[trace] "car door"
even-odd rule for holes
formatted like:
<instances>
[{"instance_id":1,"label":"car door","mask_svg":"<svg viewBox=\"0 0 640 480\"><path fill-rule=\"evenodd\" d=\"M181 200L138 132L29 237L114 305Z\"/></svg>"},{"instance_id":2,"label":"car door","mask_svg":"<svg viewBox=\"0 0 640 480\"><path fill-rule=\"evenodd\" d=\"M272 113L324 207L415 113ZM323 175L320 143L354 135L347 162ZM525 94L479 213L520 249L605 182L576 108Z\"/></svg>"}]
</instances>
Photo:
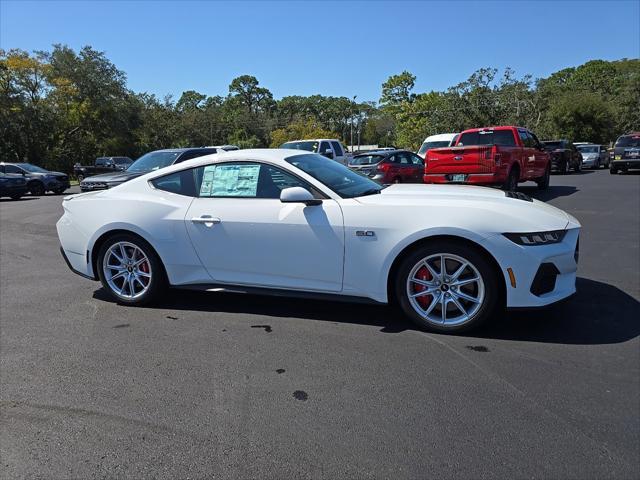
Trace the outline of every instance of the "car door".
<instances>
[{"instance_id":1,"label":"car door","mask_svg":"<svg viewBox=\"0 0 640 480\"><path fill-rule=\"evenodd\" d=\"M521 179L529 179L535 177L536 171L536 150L533 146L534 142L532 138L526 130L522 129L518 129L518 134L522 144L522 168Z\"/></svg>"},{"instance_id":2,"label":"car door","mask_svg":"<svg viewBox=\"0 0 640 480\"><path fill-rule=\"evenodd\" d=\"M341 163L346 165L347 164L345 155L339 142L335 141L332 141L331 143L334 153L335 157L335 161L336 160Z\"/></svg>"},{"instance_id":3,"label":"car door","mask_svg":"<svg viewBox=\"0 0 640 480\"><path fill-rule=\"evenodd\" d=\"M282 189L295 186L306 188L319 198L322 194L302 180L278 167L260 162L228 162L201 167L201 181L197 196L192 203L185 218L185 224L194 247L213 281L217 283L331 292L342 291L344 244L344 224L341 207L335 200L324 198L321 205L310 206L300 203L282 203L279 198Z\"/></svg>"},{"instance_id":4,"label":"car door","mask_svg":"<svg viewBox=\"0 0 640 480\"><path fill-rule=\"evenodd\" d=\"M411 172L412 182L423 183L424 163L422 159L417 155L413 153L406 153L410 161L411 167Z\"/></svg>"},{"instance_id":5,"label":"car door","mask_svg":"<svg viewBox=\"0 0 640 480\"><path fill-rule=\"evenodd\" d=\"M544 175L547 165L550 160L549 154L545 150L543 145L533 133L529 131L526 131L529 137L532 150L535 158L534 171L533 178L538 178Z\"/></svg>"}]
</instances>

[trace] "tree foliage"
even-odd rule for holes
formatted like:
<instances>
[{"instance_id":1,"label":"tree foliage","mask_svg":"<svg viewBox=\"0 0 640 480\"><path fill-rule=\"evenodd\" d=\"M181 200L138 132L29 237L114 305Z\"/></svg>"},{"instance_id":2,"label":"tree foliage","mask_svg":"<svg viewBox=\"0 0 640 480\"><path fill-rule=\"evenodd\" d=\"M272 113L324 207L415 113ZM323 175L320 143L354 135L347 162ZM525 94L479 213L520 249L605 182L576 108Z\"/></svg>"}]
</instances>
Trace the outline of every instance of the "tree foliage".
<instances>
[{"instance_id":1,"label":"tree foliage","mask_svg":"<svg viewBox=\"0 0 640 480\"><path fill-rule=\"evenodd\" d=\"M225 95L208 96L188 89L176 100L170 96L161 98L145 92L137 93L128 89L125 75L104 54L88 46L76 51L64 45L54 45L50 51L0 50L0 157L10 161L27 161L69 172L75 162L86 163L101 155L126 155L134 158L153 149L233 143L243 147L275 146L296 138L329 137L366 144L391 145L416 149L427 135L495 124L514 124L530 127L541 137L588 141L609 142L623 132L640 129L640 60L592 61L577 67L560 70L547 78L534 80L529 76L518 77L508 68L501 73L491 68L479 69L463 82L441 92L414 92L416 77L407 71L391 76L381 87L380 107L372 102L356 102L348 98L317 95L284 97L279 100L252 75L242 75L232 80Z\"/></svg>"}]
</instances>

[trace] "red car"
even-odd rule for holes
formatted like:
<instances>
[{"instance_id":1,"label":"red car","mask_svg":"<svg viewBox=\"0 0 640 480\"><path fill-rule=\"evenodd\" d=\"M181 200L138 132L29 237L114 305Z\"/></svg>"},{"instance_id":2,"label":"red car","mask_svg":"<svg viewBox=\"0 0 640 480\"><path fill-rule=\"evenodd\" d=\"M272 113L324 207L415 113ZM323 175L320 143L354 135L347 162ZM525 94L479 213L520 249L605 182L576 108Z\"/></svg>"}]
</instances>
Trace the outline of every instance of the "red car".
<instances>
[{"instance_id":1,"label":"red car","mask_svg":"<svg viewBox=\"0 0 640 480\"><path fill-rule=\"evenodd\" d=\"M536 136L526 128L511 126L498 126L465 130L458 137L454 146L429 150L425 162L424 183L461 183L481 185L497 185L509 191L516 190L518 182L535 181L540 189L548 189L550 174L550 156Z\"/></svg>"},{"instance_id":2,"label":"red car","mask_svg":"<svg viewBox=\"0 0 640 480\"><path fill-rule=\"evenodd\" d=\"M422 179L424 171L424 163L422 159L412 152L403 150L376 151L363 153L352 157L349 162L349 168L361 173L382 184L399 183L422 183Z\"/></svg>"}]
</instances>

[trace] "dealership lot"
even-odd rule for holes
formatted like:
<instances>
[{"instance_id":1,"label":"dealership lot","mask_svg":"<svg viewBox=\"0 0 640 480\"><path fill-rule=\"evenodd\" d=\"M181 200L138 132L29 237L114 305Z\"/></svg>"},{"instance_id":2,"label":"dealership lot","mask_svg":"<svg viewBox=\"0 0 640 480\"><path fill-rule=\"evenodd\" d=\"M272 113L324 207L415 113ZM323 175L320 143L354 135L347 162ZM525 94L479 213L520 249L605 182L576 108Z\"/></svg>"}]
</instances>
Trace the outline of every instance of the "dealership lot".
<instances>
[{"instance_id":1,"label":"dealership lot","mask_svg":"<svg viewBox=\"0 0 640 480\"><path fill-rule=\"evenodd\" d=\"M552 177L550 190L540 194L532 183L519 189L568 211L583 223L578 292L570 301L541 312L513 313L471 336L446 336L419 332L388 307L224 294L172 291L161 305L151 308L126 308L110 302L97 284L70 273L59 254L55 223L61 213L61 197L52 196L0 202L0 361L0 470L3 478L32 477L75 478L87 476L269 478L413 478L417 477L518 478L630 478L638 475L640 443L639 303L640 299L640 175L611 176L607 171L587 171L580 174Z\"/></svg>"}]
</instances>

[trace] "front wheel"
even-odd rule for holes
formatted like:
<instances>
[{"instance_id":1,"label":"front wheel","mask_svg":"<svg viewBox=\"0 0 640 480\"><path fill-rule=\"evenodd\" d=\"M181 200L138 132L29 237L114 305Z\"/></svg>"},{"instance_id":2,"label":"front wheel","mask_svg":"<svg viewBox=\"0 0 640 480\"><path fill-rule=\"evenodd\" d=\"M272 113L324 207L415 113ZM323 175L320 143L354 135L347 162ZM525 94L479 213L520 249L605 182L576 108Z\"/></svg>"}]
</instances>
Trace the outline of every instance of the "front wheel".
<instances>
[{"instance_id":1,"label":"front wheel","mask_svg":"<svg viewBox=\"0 0 640 480\"><path fill-rule=\"evenodd\" d=\"M547 165L547 166L545 170L545 174L536 181L539 190L546 190L549 188L550 182L550 165Z\"/></svg>"},{"instance_id":2,"label":"front wheel","mask_svg":"<svg viewBox=\"0 0 640 480\"><path fill-rule=\"evenodd\" d=\"M126 305L144 305L156 300L165 288L167 284L161 262L157 255L149 244L139 237L128 234L121 234L110 237L101 247L98 255L97 268L102 285L115 300Z\"/></svg>"},{"instance_id":3,"label":"front wheel","mask_svg":"<svg viewBox=\"0 0 640 480\"><path fill-rule=\"evenodd\" d=\"M33 182L33 183L29 185L29 189L30 193L34 196L43 196L45 193L45 189L44 185L40 182Z\"/></svg>"},{"instance_id":4,"label":"front wheel","mask_svg":"<svg viewBox=\"0 0 640 480\"><path fill-rule=\"evenodd\" d=\"M397 301L405 314L419 327L440 332L460 332L475 328L488 319L495 310L500 296L500 283L496 273L485 257L473 247L460 243L436 241L420 248L405 258L401 263L395 283L395 293Z\"/></svg>"}]
</instances>

